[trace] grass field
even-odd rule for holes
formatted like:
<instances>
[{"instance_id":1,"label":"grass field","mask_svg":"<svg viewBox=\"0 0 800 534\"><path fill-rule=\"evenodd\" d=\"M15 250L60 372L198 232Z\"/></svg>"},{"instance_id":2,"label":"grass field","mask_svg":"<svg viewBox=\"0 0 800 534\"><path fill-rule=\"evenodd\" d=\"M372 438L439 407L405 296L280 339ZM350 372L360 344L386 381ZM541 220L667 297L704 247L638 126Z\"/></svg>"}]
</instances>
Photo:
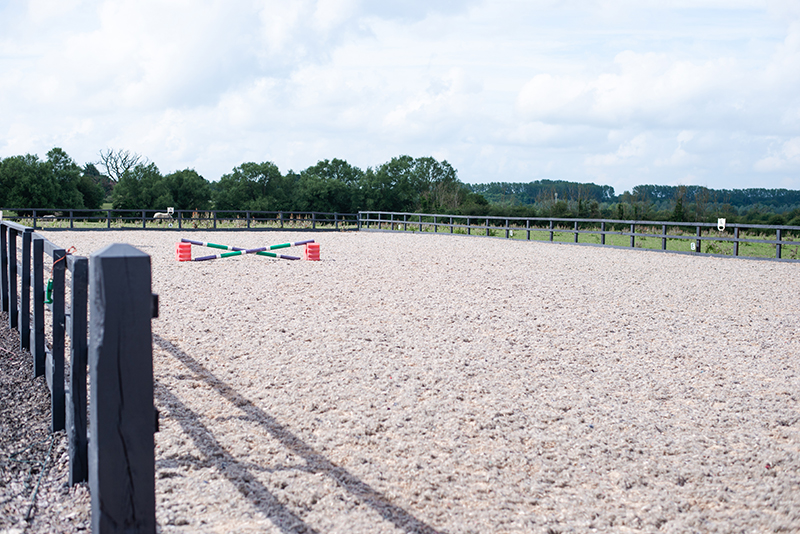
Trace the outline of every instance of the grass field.
<instances>
[{"instance_id":1,"label":"grass field","mask_svg":"<svg viewBox=\"0 0 800 534\"><path fill-rule=\"evenodd\" d=\"M739 238L758 242L740 242L738 256L751 257L776 258L776 245L765 241L775 240L775 234L741 231ZM715 241L707 238L734 239L733 231L704 230L701 234L702 239L699 251L705 253L734 256L734 243L730 241ZM429 222L410 222L406 223L382 223L380 228L386 230L449 233L464 235L468 234L468 229L463 227L450 229L448 225L441 224L435 225ZM679 229L668 230L666 249L670 251L691 252L697 237L694 232L684 232ZM659 237L649 237L635 236L634 243L635 248L658 250L662 249L661 227L636 227L636 234L655 234ZM510 226L508 238L527 241L529 229L531 241L550 241L550 229L546 227L528 229L523 226L516 227ZM787 232L781 238L788 243L782 246L782 259L800 260L800 232ZM607 230L605 244L610 246L631 247L631 242L628 226L623 230ZM581 228L578 237L578 243L601 245L600 226L592 228ZM564 243L575 243L575 233L573 227L561 227L553 228L553 242ZM490 227L488 233L489 237L506 237L506 228ZM469 234L479 236L487 236L486 226L470 226ZM378 228L374 223L371 227Z\"/></svg>"}]
</instances>

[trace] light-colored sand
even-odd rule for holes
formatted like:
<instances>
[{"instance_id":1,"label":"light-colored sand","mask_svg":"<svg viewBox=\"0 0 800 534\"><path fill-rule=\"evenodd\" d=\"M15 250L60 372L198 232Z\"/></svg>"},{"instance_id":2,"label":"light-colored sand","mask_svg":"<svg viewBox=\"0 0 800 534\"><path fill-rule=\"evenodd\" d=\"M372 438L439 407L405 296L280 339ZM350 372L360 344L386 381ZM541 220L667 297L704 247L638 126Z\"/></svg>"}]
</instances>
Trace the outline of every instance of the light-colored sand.
<instances>
[{"instance_id":1,"label":"light-colored sand","mask_svg":"<svg viewBox=\"0 0 800 534\"><path fill-rule=\"evenodd\" d=\"M322 262L291 262L251 256L180 264L173 259L178 233L131 231L125 232L48 232L49 239L87 254L113 242L129 242L153 257L153 288L161 297L161 317L154 320L156 403L163 414L157 444L157 513L162 532L475 532L796 532L800 526L800 265L465 237L378 233L193 233L185 237L248 247L314 238L321 243Z\"/></svg>"}]
</instances>

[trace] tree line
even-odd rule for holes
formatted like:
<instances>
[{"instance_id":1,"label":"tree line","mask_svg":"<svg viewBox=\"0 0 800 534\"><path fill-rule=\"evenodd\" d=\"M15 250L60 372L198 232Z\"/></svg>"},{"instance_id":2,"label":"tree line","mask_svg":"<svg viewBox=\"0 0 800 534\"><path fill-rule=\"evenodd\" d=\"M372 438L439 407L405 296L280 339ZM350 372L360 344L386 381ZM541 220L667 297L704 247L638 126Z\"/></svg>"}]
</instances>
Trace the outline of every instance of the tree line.
<instances>
[{"instance_id":1,"label":"tree line","mask_svg":"<svg viewBox=\"0 0 800 534\"><path fill-rule=\"evenodd\" d=\"M758 188L717 190L701 186L679 186L641 185L617 195L612 187L588 183L578 183L562 181L540 180L525 184L496 182L492 183L468 185L470 191L481 194L489 203L489 214L499 216L583 218L688 222L715 222L719 218L725 218L730 222L759 224L800 226L800 190Z\"/></svg>"},{"instance_id":2,"label":"tree line","mask_svg":"<svg viewBox=\"0 0 800 534\"><path fill-rule=\"evenodd\" d=\"M0 205L10 208L97 209L109 204L115 209L196 210L304 211L354 213L361 210L436 213L459 215L582 218L634 220L714 222L722 216L732 222L800 226L800 191L781 189L716 190L699 186L640 185L617 196L612 186L562 181L540 180L528 183L507 183L465 184L458 179L456 169L447 162L428 157L398 156L381 165L363 170L340 159L324 160L298 173L291 170L283 174L273 162L245 162L215 181L209 181L191 168L163 174L156 164L137 154L124 150L102 150L98 161L79 165L60 148L52 148L43 160L34 154L0 159Z\"/></svg>"},{"instance_id":3,"label":"tree line","mask_svg":"<svg viewBox=\"0 0 800 534\"><path fill-rule=\"evenodd\" d=\"M164 210L168 207L184 210L306 211L352 213L362 210L422 212L454 212L488 204L482 196L472 192L458 179L456 169L446 161L439 161L431 157L413 158L404 154L374 168L363 170L340 159L324 160L298 173L291 170L283 174L273 162L245 162L213 183L190 168L163 175L156 164L128 151L102 150L100 161L80 166L60 148L53 148L42 161L35 155L15 156L0 160L0 205L12 208L96 209L109 202L114 209L143 209ZM97 168L98 164L106 173L102 174Z\"/></svg>"}]
</instances>

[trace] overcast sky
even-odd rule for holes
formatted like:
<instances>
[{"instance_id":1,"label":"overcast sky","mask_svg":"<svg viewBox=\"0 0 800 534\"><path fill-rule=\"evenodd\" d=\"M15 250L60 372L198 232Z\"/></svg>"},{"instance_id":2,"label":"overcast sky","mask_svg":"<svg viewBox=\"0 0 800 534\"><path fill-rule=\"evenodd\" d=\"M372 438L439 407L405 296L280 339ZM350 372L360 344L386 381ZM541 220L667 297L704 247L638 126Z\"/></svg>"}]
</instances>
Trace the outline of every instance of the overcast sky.
<instances>
[{"instance_id":1,"label":"overcast sky","mask_svg":"<svg viewBox=\"0 0 800 534\"><path fill-rule=\"evenodd\" d=\"M283 171L303 169L323 159L341 158L363 169L381 164L400 154L449 160L464 182L564 180L612 185L618 194L639 184L702 185L714 188L762 187L800 189L800 3L796 0L599 0L595 1L413 0L117 0L0 0L0 157L31 153L44 157L49 148L60 146L80 164L97 160L101 148L127 149L145 155L165 173L191 167L211 181L245 161L273 161Z\"/></svg>"}]
</instances>

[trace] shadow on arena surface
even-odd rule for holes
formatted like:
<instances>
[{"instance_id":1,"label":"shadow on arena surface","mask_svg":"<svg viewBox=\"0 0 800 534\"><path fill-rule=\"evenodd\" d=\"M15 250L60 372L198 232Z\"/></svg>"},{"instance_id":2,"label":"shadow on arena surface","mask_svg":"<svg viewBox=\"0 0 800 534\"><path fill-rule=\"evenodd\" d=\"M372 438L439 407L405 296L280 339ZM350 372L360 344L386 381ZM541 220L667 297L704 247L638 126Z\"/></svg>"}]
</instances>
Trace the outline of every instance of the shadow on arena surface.
<instances>
[{"instance_id":1,"label":"shadow on arena surface","mask_svg":"<svg viewBox=\"0 0 800 534\"><path fill-rule=\"evenodd\" d=\"M155 345L177 359L194 373L196 379L204 381L224 398L245 413L248 420L261 426L290 451L305 460L306 466L298 468L310 473L322 474L331 478L350 494L376 511L383 518L407 533L444 534L415 517L407 511L387 501L386 497L345 469L336 465L303 441L281 424L208 370L197 360L168 341L154 334L153 338ZM165 386L155 381L155 396L179 423L185 433L191 437L197 447L205 456L205 461L215 468L233 484L242 495L284 532L317 532L278 500L263 483L253 475L251 471L263 471L262 467L237 461L232 455L225 450L197 414L190 409Z\"/></svg>"}]
</instances>

